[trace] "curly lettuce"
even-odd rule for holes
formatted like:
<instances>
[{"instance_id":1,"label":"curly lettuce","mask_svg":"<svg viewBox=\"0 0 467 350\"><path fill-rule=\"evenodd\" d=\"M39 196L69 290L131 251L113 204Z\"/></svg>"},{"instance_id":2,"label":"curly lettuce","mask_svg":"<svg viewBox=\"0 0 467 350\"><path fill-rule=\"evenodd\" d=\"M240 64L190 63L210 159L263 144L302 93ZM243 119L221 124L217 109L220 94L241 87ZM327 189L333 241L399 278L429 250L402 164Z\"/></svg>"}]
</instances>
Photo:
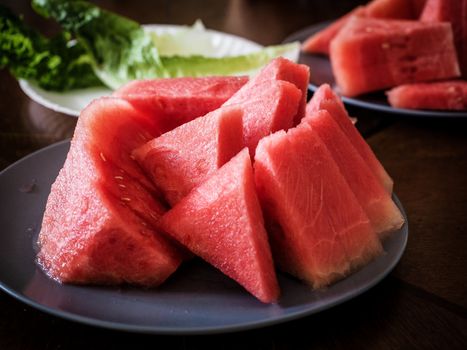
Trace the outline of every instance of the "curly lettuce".
<instances>
[{"instance_id":1,"label":"curly lettuce","mask_svg":"<svg viewBox=\"0 0 467 350\"><path fill-rule=\"evenodd\" d=\"M63 32L51 39L45 37L35 30L25 25L23 21L6 7L0 5L0 68L7 67L15 77L31 80L35 80L40 87L49 90L63 91L94 86L103 85L94 72L91 57L81 44L71 39L71 33Z\"/></svg>"}]
</instances>

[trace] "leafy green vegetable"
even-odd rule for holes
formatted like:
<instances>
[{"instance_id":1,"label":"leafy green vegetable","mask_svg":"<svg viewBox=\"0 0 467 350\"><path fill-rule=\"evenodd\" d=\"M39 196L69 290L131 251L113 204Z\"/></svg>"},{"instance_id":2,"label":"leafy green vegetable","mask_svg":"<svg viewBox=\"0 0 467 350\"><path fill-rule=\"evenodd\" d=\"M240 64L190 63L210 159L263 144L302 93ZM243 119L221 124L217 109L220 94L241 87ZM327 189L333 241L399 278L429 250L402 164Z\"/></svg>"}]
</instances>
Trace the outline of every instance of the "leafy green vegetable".
<instances>
[{"instance_id":1,"label":"leafy green vegetable","mask_svg":"<svg viewBox=\"0 0 467 350\"><path fill-rule=\"evenodd\" d=\"M108 11L101 9L94 5L84 1L46 0L32 0L33 8L40 14L47 18L53 18L65 29L73 33L77 39L91 54L93 58L93 67L96 74L107 86L115 89L128 82L135 79L152 78L166 76L156 48L153 43L151 38L138 23Z\"/></svg>"},{"instance_id":2,"label":"leafy green vegetable","mask_svg":"<svg viewBox=\"0 0 467 350\"><path fill-rule=\"evenodd\" d=\"M8 67L14 76L20 78L36 80L39 86L45 89L62 91L93 86L103 85L93 71L90 57L82 46L75 41L70 41L71 37L69 33L65 32L52 39L46 38L36 31L26 26L21 19L5 7L0 5L0 68Z\"/></svg>"},{"instance_id":3,"label":"leafy green vegetable","mask_svg":"<svg viewBox=\"0 0 467 350\"><path fill-rule=\"evenodd\" d=\"M236 56L228 56L219 58L200 56L182 56L160 57L164 70L165 77L197 76L248 74L255 72L259 68L266 64L275 57L299 50L299 43L291 43L286 45L270 46L258 51L249 54Z\"/></svg>"},{"instance_id":4,"label":"leafy green vegetable","mask_svg":"<svg viewBox=\"0 0 467 350\"><path fill-rule=\"evenodd\" d=\"M245 55L219 58L200 56L160 56L155 44L158 39L145 31L138 23L80 0L33 0L33 7L37 12L45 17L55 19L63 28L72 32L93 57L93 67L96 74L106 85L114 89L134 79L188 76L229 75L248 73L259 68L273 58L284 53L299 52L298 44L290 44L266 48L257 52ZM167 42L169 36L159 37L159 42L164 42L164 47L170 46Z\"/></svg>"}]
</instances>

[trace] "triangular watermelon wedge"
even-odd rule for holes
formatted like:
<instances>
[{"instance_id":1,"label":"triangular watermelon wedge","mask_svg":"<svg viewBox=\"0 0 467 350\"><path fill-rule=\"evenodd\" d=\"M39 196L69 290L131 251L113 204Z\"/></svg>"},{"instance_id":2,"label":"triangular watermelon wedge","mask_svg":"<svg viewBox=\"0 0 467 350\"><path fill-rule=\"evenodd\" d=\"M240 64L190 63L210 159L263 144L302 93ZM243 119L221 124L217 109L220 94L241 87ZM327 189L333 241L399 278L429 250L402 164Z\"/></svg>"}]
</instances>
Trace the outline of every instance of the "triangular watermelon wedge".
<instances>
[{"instance_id":1,"label":"triangular watermelon wedge","mask_svg":"<svg viewBox=\"0 0 467 350\"><path fill-rule=\"evenodd\" d=\"M467 76L467 0L427 0L426 4L420 17L420 20L424 22L449 22L452 26L454 41L456 48L458 60L462 75L465 79Z\"/></svg>"},{"instance_id":2,"label":"triangular watermelon wedge","mask_svg":"<svg viewBox=\"0 0 467 350\"><path fill-rule=\"evenodd\" d=\"M253 78L226 102L223 106L240 105L244 112L243 122L244 126L244 144L250 149L250 154L254 156L254 151L259 140L263 137L278 130L287 129L299 123L305 113L308 83L310 74L307 66L295 63L287 59L280 57L273 60L267 65Z\"/></svg>"},{"instance_id":3,"label":"triangular watermelon wedge","mask_svg":"<svg viewBox=\"0 0 467 350\"><path fill-rule=\"evenodd\" d=\"M404 219L400 211L392 200L390 195L386 191L369 167L336 122L326 110L320 110L306 116L302 122L309 124L327 148L338 166L341 173L344 177L367 215L376 233L383 238L403 225Z\"/></svg>"},{"instance_id":4,"label":"triangular watermelon wedge","mask_svg":"<svg viewBox=\"0 0 467 350\"><path fill-rule=\"evenodd\" d=\"M270 303L278 300L279 290L261 210L256 193L252 166L248 150L244 149L188 195L173 208L162 217L161 224L163 229L195 254L199 256L239 283L247 290L264 303Z\"/></svg>"},{"instance_id":5,"label":"triangular watermelon wedge","mask_svg":"<svg viewBox=\"0 0 467 350\"><path fill-rule=\"evenodd\" d=\"M134 109L128 102L117 98L103 98L92 103L81 113L66 161L51 189L38 239L40 248L38 261L49 275L60 282L111 284L128 283L149 286L159 285L176 270L182 260L182 252L155 228L165 208L157 199L155 190L138 165L130 156L131 149L145 142L158 133L157 126L143 114Z\"/></svg>"},{"instance_id":6,"label":"triangular watermelon wedge","mask_svg":"<svg viewBox=\"0 0 467 350\"><path fill-rule=\"evenodd\" d=\"M348 13L334 21L328 26L322 30L312 35L303 43L302 48L303 52L318 53L329 55L330 49L330 43L347 23L352 16L368 17L373 18L400 19L418 19L426 0L374 0L369 2L366 6L361 6L357 7Z\"/></svg>"},{"instance_id":7,"label":"triangular watermelon wedge","mask_svg":"<svg viewBox=\"0 0 467 350\"><path fill-rule=\"evenodd\" d=\"M332 90L328 84L322 84L314 94L307 106L307 113L312 114L320 110L326 110L334 119L353 146L364 160L387 191L388 193L392 193L393 187L393 181L383 167L371 149L351 121L345 108L341 100Z\"/></svg>"},{"instance_id":8,"label":"triangular watermelon wedge","mask_svg":"<svg viewBox=\"0 0 467 350\"><path fill-rule=\"evenodd\" d=\"M296 114L294 117L294 125L297 125L305 115L305 111L307 98L307 93L310 76L310 71L309 67L303 64L298 64L288 59L281 57L279 57L274 59L259 72L248 84L248 86L266 82L270 83L273 80L281 80L289 82L295 85L302 92L300 103ZM238 103L238 101L248 97L250 93L247 87L245 87L230 100L228 104ZM280 129L272 130L274 132Z\"/></svg>"},{"instance_id":9,"label":"triangular watermelon wedge","mask_svg":"<svg viewBox=\"0 0 467 350\"><path fill-rule=\"evenodd\" d=\"M243 148L242 109L234 107L223 107L180 126L150 141L133 151L133 155L146 172L152 179L154 184L161 190L169 204L173 206L191 191L191 189L200 184Z\"/></svg>"},{"instance_id":10,"label":"triangular watermelon wedge","mask_svg":"<svg viewBox=\"0 0 467 350\"><path fill-rule=\"evenodd\" d=\"M270 234L270 240L274 258L280 268L305 281L315 288L320 288L344 277L355 269L362 266L381 253L382 249L380 242L371 225L367 216L361 207L327 148L307 123L303 123L287 132L279 131L261 140L256 151L255 160L255 179L258 193L265 215Z\"/></svg>"},{"instance_id":11,"label":"triangular watermelon wedge","mask_svg":"<svg viewBox=\"0 0 467 350\"><path fill-rule=\"evenodd\" d=\"M248 77L200 77L196 78L188 77L160 79L137 80L127 84L114 92L114 96L116 96L127 100L136 108L148 113L157 123L161 132L164 133L196 118L204 115L218 108L241 88L244 84L248 82Z\"/></svg>"},{"instance_id":12,"label":"triangular watermelon wedge","mask_svg":"<svg viewBox=\"0 0 467 350\"><path fill-rule=\"evenodd\" d=\"M330 47L330 43L348 21L351 16L365 16L365 9L363 6L359 6L343 16L334 21L330 25L316 33L307 38L301 47L304 52L313 53L317 53L327 55L329 55Z\"/></svg>"}]
</instances>

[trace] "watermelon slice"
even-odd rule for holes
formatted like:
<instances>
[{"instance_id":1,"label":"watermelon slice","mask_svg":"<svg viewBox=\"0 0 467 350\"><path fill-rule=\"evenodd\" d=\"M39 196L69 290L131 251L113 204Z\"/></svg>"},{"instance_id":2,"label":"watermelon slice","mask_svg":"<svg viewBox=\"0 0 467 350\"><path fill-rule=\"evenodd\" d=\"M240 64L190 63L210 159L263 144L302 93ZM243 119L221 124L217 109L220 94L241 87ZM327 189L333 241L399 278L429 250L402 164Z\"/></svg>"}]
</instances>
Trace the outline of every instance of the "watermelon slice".
<instances>
[{"instance_id":1,"label":"watermelon slice","mask_svg":"<svg viewBox=\"0 0 467 350\"><path fill-rule=\"evenodd\" d=\"M157 125L136 110L126 101L115 98L103 98L92 103L81 113L66 161L51 189L46 208L39 237L38 262L50 276L61 282L111 284L128 283L149 286L159 285L177 269L182 259L182 252L155 229L157 223L166 209L157 199L155 190L135 161L130 158L130 151L158 133Z\"/></svg>"},{"instance_id":2,"label":"watermelon slice","mask_svg":"<svg viewBox=\"0 0 467 350\"><path fill-rule=\"evenodd\" d=\"M287 59L280 57L273 60L223 105L241 105L244 112L244 143L249 149L252 156L257 144L261 138L275 131L289 128L300 121L305 113L307 90L309 79L309 67L295 63Z\"/></svg>"},{"instance_id":3,"label":"watermelon slice","mask_svg":"<svg viewBox=\"0 0 467 350\"><path fill-rule=\"evenodd\" d=\"M403 216L387 192L358 152L341 129L337 123L326 110L321 110L307 115L303 122L308 123L329 151L354 194L370 220L374 230L383 238L393 231L400 228L404 222Z\"/></svg>"},{"instance_id":4,"label":"watermelon slice","mask_svg":"<svg viewBox=\"0 0 467 350\"><path fill-rule=\"evenodd\" d=\"M261 210L255 190L253 171L249 154L246 148L233 158L162 217L161 224L162 228L194 253L208 262L236 281L252 294L264 303L269 303L277 301L279 294L279 290Z\"/></svg>"},{"instance_id":5,"label":"watermelon slice","mask_svg":"<svg viewBox=\"0 0 467 350\"><path fill-rule=\"evenodd\" d=\"M467 81L456 80L454 81L448 81L428 83L409 84L396 87L387 92L388 100L391 106L398 108L419 109L450 110L467 110Z\"/></svg>"},{"instance_id":6,"label":"watermelon slice","mask_svg":"<svg viewBox=\"0 0 467 350\"><path fill-rule=\"evenodd\" d=\"M360 6L333 22L331 25L309 37L302 45L302 50L311 53L319 53L329 55L330 49L330 43L342 28L348 21L351 16L355 16L375 18L398 19L417 19L420 15L426 0L373 0L365 6Z\"/></svg>"},{"instance_id":7,"label":"watermelon slice","mask_svg":"<svg viewBox=\"0 0 467 350\"><path fill-rule=\"evenodd\" d=\"M382 252L381 244L368 219L328 150L308 124L303 123L287 132L279 131L261 140L256 151L255 160L255 179L259 196L269 227L273 227L270 232L270 241L274 259L281 269L305 281L315 288L320 288L342 278L354 270L367 263Z\"/></svg>"},{"instance_id":8,"label":"watermelon slice","mask_svg":"<svg viewBox=\"0 0 467 350\"><path fill-rule=\"evenodd\" d=\"M397 19L418 19L421 12L420 0L374 0L367 4L365 8L366 16L374 18Z\"/></svg>"},{"instance_id":9,"label":"watermelon slice","mask_svg":"<svg viewBox=\"0 0 467 350\"><path fill-rule=\"evenodd\" d=\"M460 68L463 77L467 78L467 0L428 0L420 18L421 21L430 22L450 22L452 26L455 46L457 51Z\"/></svg>"},{"instance_id":10,"label":"watermelon slice","mask_svg":"<svg viewBox=\"0 0 467 350\"><path fill-rule=\"evenodd\" d=\"M204 115L218 108L243 86L248 81L248 77L202 77L198 78L182 77L183 78L163 79L139 80L131 82L114 92L114 95L126 99L135 107L151 114L154 119L158 121L161 133L164 133L191 120Z\"/></svg>"},{"instance_id":11,"label":"watermelon slice","mask_svg":"<svg viewBox=\"0 0 467 350\"><path fill-rule=\"evenodd\" d=\"M393 181L381 164L369 146L355 127L351 121L345 108L341 100L332 90L328 84L322 84L314 94L307 106L307 114L312 114L320 110L325 110L329 112L331 116L336 122L347 137L352 145L357 151L389 194L391 194L393 189Z\"/></svg>"},{"instance_id":12,"label":"watermelon slice","mask_svg":"<svg viewBox=\"0 0 467 350\"><path fill-rule=\"evenodd\" d=\"M243 147L242 111L235 107L223 107L212 112L203 117L197 118L170 131L148 142L135 150L133 155L153 181L161 190L169 204L173 206L191 191L190 190L205 180L221 166L240 151Z\"/></svg>"},{"instance_id":13,"label":"watermelon slice","mask_svg":"<svg viewBox=\"0 0 467 350\"><path fill-rule=\"evenodd\" d=\"M287 81L295 85L301 91L302 95L300 103L296 114L294 118L294 125L297 125L305 115L305 111L307 98L308 86L310 78L310 68L306 65L298 64L288 59L281 57L279 57L272 60L256 77L252 79L251 86L263 82L269 82L272 80L282 80ZM243 94L239 94L230 101L230 103L235 103L235 101L242 100L249 94L248 89L243 89L244 97L239 97ZM271 130L273 132L278 130Z\"/></svg>"},{"instance_id":14,"label":"watermelon slice","mask_svg":"<svg viewBox=\"0 0 467 350\"><path fill-rule=\"evenodd\" d=\"M419 82L456 77L460 75L455 48L453 44L451 26L447 23L424 23L416 21L407 21L385 20L353 17L345 27L332 42L330 58L336 82L342 94L348 96L354 96L407 83Z\"/></svg>"},{"instance_id":15,"label":"watermelon slice","mask_svg":"<svg viewBox=\"0 0 467 350\"><path fill-rule=\"evenodd\" d=\"M235 106L243 111L243 145L248 147L252 156L260 139L274 131L291 128L298 109L302 94L294 85L286 81L276 80L271 80L267 82L261 82L254 84L248 84L229 100L223 106Z\"/></svg>"},{"instance_id":16,"label":"watermelon slice","mask_svg":"<svg viewBox=\"0 0 467 350\"><path fill-rule=\"evenodd\" d=\"M330 43L348 21L350 17L355 16L365 16L365 10L363 6L359 6L350 12L336 20L324 29L312 35L308 38L304 42L301 47L302 51L310 53L317 53L322 54L329 55L330 49Z\"/></svg>"}]
</instances>

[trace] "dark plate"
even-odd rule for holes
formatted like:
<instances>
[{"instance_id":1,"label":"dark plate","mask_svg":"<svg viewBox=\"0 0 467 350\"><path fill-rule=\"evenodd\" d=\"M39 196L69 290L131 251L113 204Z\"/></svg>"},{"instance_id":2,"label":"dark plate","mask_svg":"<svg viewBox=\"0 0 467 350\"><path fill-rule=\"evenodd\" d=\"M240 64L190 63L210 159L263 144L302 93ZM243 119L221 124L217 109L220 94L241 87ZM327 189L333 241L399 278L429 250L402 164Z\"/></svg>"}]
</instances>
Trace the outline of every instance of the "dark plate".
<instances>
[{"instance_id":1,"label":"dark plate","mask_svg":"<svg viewBox=\"0 0 467 350\"><path fill-rule=\"evenodd\" d=\"M324 290L313 291L295 279L279 274L279 280L283 293L279 305L266 305L259 302L235 283L213 268L199 261L195 261L186 264L158 289L140 289L129 287L103 287L62 285L48 278L35 264L35 242L39 231L46 202L51 186L63 163L70 145L69 140L45 148L22 159L0 173L0 196L2 205L0 215L0 288L9 294L31 306L59 317L92 325L121 330L151 333L180 334L195 334L234 331L256 328L287 321L315 313L351 299L372 287L387 275L399 260L406 246L408 231L407 224L384 243L386 253L358 272ZM394 197L399 207L403 210L399 201Z\"/></svg>"},{"instance_id":2,"label":"dark plate","mask_svg":"<svg viewBox=\"0 0 467 350\"><path fill-rule=\"evenodd\" d=\"M467 117L467 111L444 111L416 110L396 108L390 106L387 101L386 95L382 91L377 93L367 94L352 98L342 96L342 99L346 104L372 110L400 115L418 117L436 117L463 118ZM330 62L327 56L321 55L300 52L299 62L308 65L311 70L310 89L314 92L322 83L328 83L335 88L335 82ZM283 42L289 42L298 41L303 42L311 35L328 26L331 22L330 21L313 25L303 29L287 37Z\"/></svg>"}]
</instances>

